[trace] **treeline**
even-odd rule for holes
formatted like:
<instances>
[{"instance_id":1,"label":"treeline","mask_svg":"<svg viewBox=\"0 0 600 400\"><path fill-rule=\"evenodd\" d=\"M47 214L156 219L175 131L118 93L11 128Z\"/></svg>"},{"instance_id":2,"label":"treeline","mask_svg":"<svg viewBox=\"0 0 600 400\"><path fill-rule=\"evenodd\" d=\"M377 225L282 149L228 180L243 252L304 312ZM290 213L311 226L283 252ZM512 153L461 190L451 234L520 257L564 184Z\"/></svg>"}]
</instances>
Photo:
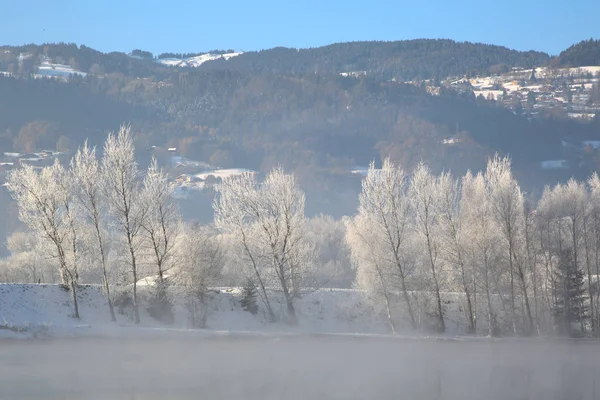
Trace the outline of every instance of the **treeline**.
<instances>
[{"instance_id":1,"label":"treeline","mask_svg":"<svg viewBox=\"0 0 600 400\"><path fill-rule=\"evenodd\" d=\"M486 171L475 175L468 173L458 180L446 172L436 176L422 163L409 176L397 165L386 159L381 170L371 166L363 183L358 212L347 224L347 239L357 271L357 285L371 295L370 299L387 315L392 332L396 330L396 324L417 329L424 324L435 331L444 332L447 326L446 303L458 293L465 315L467 332L484 332L490 335L543 335L554 334L572 336L598 335L600 328L600 261L600 180L595 173L585 184L571 179L567 184L547 187L537 203L526 197L512 175L510 161L496 156L488 162ZM423 306L432 318L422 320ZM476 307L474 299L478 296L485 300Z\"/></svg>"},{"instance_id":2,"label":"treeline","mask_svg":"<svg viewBox=\"0 0 600 400\"><path fill-rule=\"evenodd\" d=\"M81 147L67 168L57 163L39 170L28 166L10 172L6 185L18 204L20 220L30 229L28 233L12 235L8 242L11 253L3 269L4 280L60 282L73 293L74 317L78 316L76 290L81 282L103 283L111 317L116 318L113 303L123 306L131 302L136 323L140 320L137 281L149 277L154 283L147 307L151 316L169 323L173 317L169 286L182 289L194 326L203 326L209 287L223 284L244 286L249 298L256 296L260 300L255 306L270 319L296 323L296 302L304 292L327 285L362 288L366 300L389 321L390 331L447 331L449 304L458 304L463 316L462 332L489 335L542 335L597 336L600 332L600 178L595 174L584 183L573 180L546 189L537 201L524 194L512 174L510 160L496 156L488 161L486 171L457 178L448 173L437 175L421 163L409 174L387 158L380 169L372 163L362 183L357 214L337 222L329 217L305 218L305 195L296 178L276 167L261 181L252 172L222 180L214 204L214 223L204 226L183 222L166 175L154 160L145 173L137 168L130 128L124 127L107 139L101 159L97 159L93 148ZM284 315L275 312L274 303L286 306Z\"/></svg>"},{"instance_id":3,"label":"treeline","mask_svg":"<svg viewBox=\"0 0 600 400\"><path fill-rule=\"evenodd\" d=\"M386 42L380 41L339 43L316 48L300 49L279 47L255 52L247 52L224 63L206 63L199 67L203 69L226 68L242 72L279 74L283 73L300 74L316 74L325 75L351 71L365 71L370 75L386 80L392 79L403 80L441 79L451 76L462 76L487 75L490 69L502 65L528 68L545 64L550 59L546 53L532 51L521 52L498 46L466 42L459 42L443 39L418 39L412 40Z\"/></svg>"},{"instance_id":4,"label":"treeline","mask_svg":"<svg viewBox=\"0 0 600 400\"><path fill-rule=\"evenodd\" d=\"M256 52L247 52L225 62L217 61L206 63L199 67L204 70L225 69L248 73L291 74L314 74L327 75L350 71L366 71L371 75L386 80L394 78L404 80L427 79L441 79L451 76L486 74L491 70L497 70L498 66L531 68L545 64L550 58L546 53L532 51L521 52L498 46L441 39L419 39L393 42L359 42L341 43L310 49L275 48ZM66 61L74 60L82 71L89 73L95 64L94 70L109 73L119 72L128 76L146 76L166 70L164 66L151 62L152 54L138 49L133 51L143 59L137 59L120 52L103 53L83 45L79 46L72 43L49 43L40 45L31 44L20 46L0 46L0 70L8 62L18 64L17 56L21 53L46 56ZM233 53L233 49L216 49L208 52L186 53L167 52L159 54L157 58L186 58L208 53L218 54Z\"/></svg>"},{"instance_id":5,"label":"treeline","mask_svg":"<svg viewBox=\"0 0 600 400\"><path fill-rule=\"evenodd\" d=\"M566 67L596 66L600 66L600 40L589 39L576 44L561 52L558 57L552 60L552 65Z\"/></svg>"}]
</instances>

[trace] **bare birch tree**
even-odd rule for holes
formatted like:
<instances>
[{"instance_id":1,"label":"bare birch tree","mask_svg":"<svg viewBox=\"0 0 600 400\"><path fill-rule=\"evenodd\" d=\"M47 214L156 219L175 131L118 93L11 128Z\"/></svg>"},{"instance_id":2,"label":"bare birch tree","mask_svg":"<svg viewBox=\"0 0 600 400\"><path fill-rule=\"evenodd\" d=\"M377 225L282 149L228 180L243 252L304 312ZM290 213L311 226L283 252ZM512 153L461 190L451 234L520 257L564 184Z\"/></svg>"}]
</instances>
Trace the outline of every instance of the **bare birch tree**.
<instances>
[{"instance_id":1,"label":"bare birch tree","mask_svg":"<svg viewBox=\"0 0 600 400\"><path fill-rule=\"evenodd\" d=\"M523 226L524 222L523 209L523 197L519 185L512 176L510 159L497 156L490 160L489 159L485 175L492 212L492 219L503 236L506 245L510 282L511 321L514 334L517 330L515 308L515 274L521 291L527 320L526 333L533 333L534 323L530 305L526 279L526 273L524 265L525 261L523 254Z\"/></svg>"},{"instance_id":2,"label":"bare birch tree","mask_svg":"<svg viewBox=\"0 0 600 400\"><path fill-rule=\"evenodd\" d=\"M466 303L466 310L468 325L468 333L474 333L476 329L475 312L472 299L473 295L472 291L473 282L466 262L465 245L463 237L463 221L461 217L461 211L460 202L461 190L457 181L448 173L444 173L438 177L437 192L440 200L439 209L439 225L441 233L440 244L442 256L449 265L453 267L454 271L454 276L458 275L458 279L461 289L465 295Z\"/></svg>"},{"instance_id":3,"label":"bare birch tree","mask_svg":"<svg viewBox=\"0 0 600 400\"><path fill-rule=\"evenodd\" d=\"M487 313L487 329L489 337L497 335L499 330L498 321L498 311L495 307L492 295L498 295L502 303L502 298L497 285L498 277L498 237L491 221L491 210L484 178L481 173L474 176L469 172L462 178L462 191L460 209L462 225L464 230L463 235L466 253L477 284L482 288L485 294Z\"/></svg>"},{"instance_id":4,"label":"bare birch tree","mask_svg":"<svg viewBox=\"0 0 600 400\"><path fill-rule=\"evenodd\" d=\"M224 261L224 254L217 234L207 227L192 225L186 226L181 237L177 242L177 252L180 256L175 271L174 280L178 286L182 288L192 327L197 328L205 328L208 311L207 307L209 298L209 288L217 282L222 272Z\"/></svg>"},{"instance_id":5,"label":"bare birch tree","mask_svg":"<svg viewBox=\"0 0 600 400\"><path fill-rule=\"evenodd\" d=\"M420 239L426 255L422 262L423 266L427 266L431 275L437 308L437 329L441 332L445 332L446 328L444 318L444 313L440 290L440 271L441 265L439 236L438 232L439 226L439 201L438 184L439 180L433 175L428 167L421 162L413 172L410 183L409 194L414 212L414 229Z\"/></svg>"},{"instance_id":6,"label":"bare birch tree","mask_svg":"<svg viewBox=\"0 0 600 400\"><path fill-rule=\"evenodd\" d=\"M112 321L116 321L115 314L110 292L110 286L108 274L107 238L108 230L107 200L103 193L104 181L104 176L100 171L99 163L96 157L96 149L88 146L87 140L83 147L78 150L71 162L71 171L76 187L74 192L77 205L86 225L92 228L93 233L90 238L95 241L95 245L89 244L93 254L92 258L99 261L101 269L103 286L110 315Z\"/></svg>"},{"instance_id":7,"label":"bare birch tree","mask_svg":"<svg viewBox=\"0 0 600 400\"><path fill-rule=\"evenodd\" d=\"M390 328L396 331L391 313L393 292L400 290L408 315L411 327L416 330L417 323L409 292L408 281L413 265L409 257L409 201L407 197L407 180L401 167L395 165L387 157L379 171L372 162L362 184L359 200L358 214L347 223L347 242L357 269L357 284L371 294L380 293L385 301Z\"/></svg>"},{"instance_id":8,"label":"bare birch tree","mask_svg":"<svg viewBox=\"0 0 600 400\"><path fill-rule=\"evenodd\" d=\"M147 210L147 214L141 225L146 242L150 247L151 256L160 282L164 281L164 275L173 265L173 258L175 245L180 233L181 220L177 204L172 195L173 191L167 176L158 165L157 160L153 159L143 183L145 207Z\"/></svg>"},{"instance_id":9,"label":"bare birch tree","mask_svg":"<svg viewBox=\"0 0 600 400\"><path fill-rule=\"evenodd\" d=\"M46 167L39 171L33 167L27 165L21 168L13 170L7 176L7 187L18 204L20 220L35 233L52 244L53 254L57 259L62 283L70 287L74 310L74 317L79 319L79 311L77 299L77 278L73 266L69 262L70 245L73 243L71 221L65 206L65 198L69 196L64 191L68 189L62 184L66 173L63 167L56 161L52 166Z\"/></svg>"},{"instance_id":10,"label":"bare birch tree","mask_svg":"<svg viewBox=\"0 0 600 400\"><path fill-rule=\"evenodd\" d=\"M215 215L215 223L216 227L230 235L232 242L237 248L232 249L231 253L240 255L238 260L242 265L249 267L250 273L253 277L252 281L258 286L260 297L265 306L270 320L275 321L276 317L267 288L267 278L264 272L264 266L262 262L262 255L255 239L259 235L256 223L254 210L258 201L257 184L254 176L250 173L245 173L241 175L224 179L218 189L220 195L213 204ZM254 209L250 204L255 204Z\"/></svg>"},{"instance_id":11,"label":"bare birch tree","mask_svg":"<svg viewBox=\"0 0 600 400\"><path fill-rule=\"evenodd\" d=\"M117 134L111 133L108 137L105 144L101 167L105 185L105 194L109 204L110 213L116 225L126 244L128 255L128 263L133 280L133 297L134 319L136 323L140 322L138 298L137 292L139 248L142 237L142 228L147 212L141 199L140 173L138 169L134 154L135 150L130 126L123 124Z\"/></svg>"},{"instance_id":12,"label":"bare birch tree","mask_svg":"<svg viewBox=\"0 0 600 400\"><path fill-rule=\"evenodd\" d=\"M242 245L251 251L246 252L253 262L262 286L265 274L260 274L256 252L252 254L251 248L257 249L266 265L266 270L281 290L290 323L296 323L297 319L294 304L294 298L302 282L296 281L303 276L303 269L311 266L311 252L302 250L306 245L304 234L304 206L305 198L293 175L285 174L282 169L276 168L269 173L264 182L258 183L253 175L224 179L220 189L220 195L214 203L216 224L230 232L235 232ZM262 290L267 300L266 290ZM251 231L253 236L247 236Z\"/></svg>"}]
</instances>

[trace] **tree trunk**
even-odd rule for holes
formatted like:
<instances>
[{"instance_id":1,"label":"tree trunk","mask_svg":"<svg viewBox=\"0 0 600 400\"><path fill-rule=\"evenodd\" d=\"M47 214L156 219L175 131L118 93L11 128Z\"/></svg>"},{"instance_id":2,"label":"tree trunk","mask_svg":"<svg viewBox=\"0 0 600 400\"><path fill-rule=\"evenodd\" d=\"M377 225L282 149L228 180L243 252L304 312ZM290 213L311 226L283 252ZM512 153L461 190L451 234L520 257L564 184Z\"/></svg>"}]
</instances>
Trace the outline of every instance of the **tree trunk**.
<instances>
[{"instance_id":1,"label":"tree trunk","mask_svg":"<svg viewBox=\"0 0 600 400\"><path fill-rule=\"evenodd\" d=\"M495 336L496 329L496 325L495 314L493 313L491 297L489 287L489 285L486 276L486 282L485 286L486 298L488 309L488 335L491 337Z\"/></svg>"},{"instance_id":2,"label":"tree trunk","mask_svg":"<svg viewBox=\"0 0 600 400\"><path fill-rule=\"evenodd\" d=\"M516 336L517 332L516 322L515 309L515 303L514 284L514 280L513 259L512 261L513 254L512 241L509 237L509 259L510 281L510 297L511 317L511 321L513 332Z\"/></svg>"},{"instance_id":3,"label":"tree trunk","mask_svg":"<svg viewBox=\"0 0 600 400\"><path fill-rule=\"evenodd\" d=\"M441 333L444 333L446 329L445 324L441 298L437 276L435 269L432 264L432 272L434 281L436 296L438 313L438 317L439 329Z\"/></svg>"},{"instance_id":4,"label":"tree trunk","mask_svg":"<svg viewBox=\"0 0 600 400\"><path fill-rule=\"evenodd\" d=\"M391 330L393 334L396 334L396 331L392 316L391 311L390 303L388 293L385 286L385 281L378 265L376 265L377 270L380 281L384 295L385 300L386 304L386 309L388 322L390 326ZM413 328L414 326L414 321L413 323ZM406 291L403 292L406 294Z\"/></svg>"},{"instance_id":5,"label":"tree trunk","mask_svg":"<svg viewBox=\"0 0 600 400\"><path fill-rule=\"evenodd\" d=\"M587 278L589 299L590 301L590 321L592 333L595 337L596 329L594 307L594 296L592 288L592 277L591 262L589 252L589 248L587 228L587 223L584 217L584 241L586 262Z\"/></svg>"},{"instance_id":6,"label":"tree trunk","mask_svg":"<svg viewBox=\"0 0 600 400\"><path fill-rule=\"evenodd\" d=\"M109 282L106 267L106 258L104 252L104 247L97 218L94 218L95 225L97 238L98 240L101 259L103 277L104 287L106 297L112 322L116 322L116 318L112 301L110 294Z\"/></svg>"},{"instance_id":7,"label":"tree trunk","mask_svg":"<svg viewBox=\"0 0 600 400\"><path fill-rule=\"evenodd\" d=\"M466 279L463 262L461 260L461 273L463 284L464 289L466 297L467 303L468 322L469 324L468 329L468 333L475 333L475 323L473 309L472 305L471 296Z\"/></svg>"},{"instance_id":8,"label":"tree trunk","mask_svg":"<svg viewBox=\"0 0 600 400\"><path fill-rule=\"evenodd\" d=\"M132 265L133 285L133 298L134 318L134 322L138 325L140 322L139 308L137 294L137 269L135 253L131 239L129 239L129 245Z\"/></svg>"},{"instance_id":9,"label":"tree trunk","mask_svg":"<svg viewBox=\"0 0 600 400\"><path fill-rule=\"evenodd\" d=\"M278 273L283 292L287 310L289 321L293 325L297 324L297 319L292 297L289 291L289 289L286 281L285 276L283 269L284 269L283 265L279 265L278 268L279 269Z\"/></svg>"},{"instance_id":10,"label":"tree trunk","mask_svg":"<svg viewBox=\"0 0 600 400\"><path fill-rule=\"evenodd\" d=\"M538 335L540 334L539 321L539 308L538 301L537 278L536 263L536 259L532 259L531 250L531 240L530 236L529 227L528 217L526 217L525 226L526 251L527 255L527 259L531 275L533 291L534 299L534 315L535 325L534 327L535 331Z\"/></svg>"},{"instance_id":11,"label":"tree trunk","mask_svg":"<svg viewBox=\"0 0 600 400\"><path fill-rule=\"evenodd\" d=\"M412 306L406 285L405 278L403 274L401 276L401 281L404 300L406 304L410 319L412 328L417 330L417 324Z\"/></svg>"},{"instance_id":12,"label":"tree trunk","mask_svg":"<svg viewBox=\"0 0 600 400\"><path fill-rule=\"evenodd\" d=\"M437 304L439 331L442 333L444 333L446 329L445 325L444 316L441 298L437 276L435 263L433 255L433 252L431 240L428 227L426 227L426 235L428 251L430 264L433 278Z\"/></svg>"},{"instance_id":13,"label":"tree trunk","mask_svg":"<svg viewBox=\"0 0 600 400\"><path fill-rule=\"evenodd\" d=\"M112 322L116 322L116 316L114 311L114 307L110 296L110 292L109 285L107 277L105 270L104 269L104 274L103 279L104 283L104 287L106 295L107 302Z\"/></svg>"},{"instance_id":14,"label":"tree trunk","mask_svg":"<svg viewBox=\"0 0 600 400\"><path fill-rule=\"evenodd\" d=\"M523 293L523 300L525 305L527 320L528 321L527 334L528 335L532 334L534 330L534 322L532 314L528 295L527 290L525 278L525 274L522 267L515 258L515 262L517 265L517 275L519 279L522 293ZM516 259L516 254L512 253L515 257Z\"/></svg>"},{"instance_id":15,"label":"tree trunk","mask_svg":"<svg viewBox=\"0 0 600 400\"><path fill-rule=\"evenodd\" d=\"M79 311L78 304L76 289L76 285L74 279L70 279L70 285L72 296L74 311L74 318L79 319L80 317Z\"/></svg>"},{"instance_id":16,"label":"tree trunk","mask_svg":"<svg viewBox=\"0 0 600 400\"><path fill-rule=\"evenodd\" d=\"M244 250L245 250L252 263L253 269L256 276L263 295L265 304L267 308L268 315L271 322L275 322L276 318L275 314L271 305L269 299L264 283L262 279L255 260L247 244L246 236L242 229L241 233L242 237L242 242L244 246Z\"/></svg>"}]
</instances>

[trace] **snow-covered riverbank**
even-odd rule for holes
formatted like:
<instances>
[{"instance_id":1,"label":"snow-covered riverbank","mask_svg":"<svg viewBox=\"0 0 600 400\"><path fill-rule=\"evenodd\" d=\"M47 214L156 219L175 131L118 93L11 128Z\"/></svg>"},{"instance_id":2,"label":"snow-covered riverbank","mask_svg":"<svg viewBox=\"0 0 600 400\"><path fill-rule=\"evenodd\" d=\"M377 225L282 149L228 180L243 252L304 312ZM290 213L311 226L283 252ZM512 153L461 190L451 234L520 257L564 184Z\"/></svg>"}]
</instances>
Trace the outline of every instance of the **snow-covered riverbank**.
<instances>
[{"instance_id":1,"label":"snow-covered riverbank","mask_svg":"<svg viewBox=\"0 0 600 400\"><path fill-rule=\"evenodd\" d=\"M366 302L361 292L353 290L321 289L309 292L297 300L298 325L292 326L282 323L270 323L262 312L254 315L244 310L241 305L241 290L237 288L219 288L212 291L206 309L207 317L206 330L192 330L184 300L176 292L173 296L175 321L169 325L158 322L147 314L144 299L144 287L141 291L142 322L139 326L133 323L130 310L124 309L122 313L117 313L117 322L111 322L104 296L99 285L82 285L78 291L80 319L72 319L72 304L69 292L59 285L9 284L0 284L0 337L87 336L151 336L176 334L189 336L224 335L233 332L244 334L292 333L297 334L328 333L389 335L390 330L385 316L378 313ZM449 337L463 333L451 327L459 327L460 313L449 307ZM283 314L283 305L277 305L279 311Z\"/></svg>"}]
</instances>

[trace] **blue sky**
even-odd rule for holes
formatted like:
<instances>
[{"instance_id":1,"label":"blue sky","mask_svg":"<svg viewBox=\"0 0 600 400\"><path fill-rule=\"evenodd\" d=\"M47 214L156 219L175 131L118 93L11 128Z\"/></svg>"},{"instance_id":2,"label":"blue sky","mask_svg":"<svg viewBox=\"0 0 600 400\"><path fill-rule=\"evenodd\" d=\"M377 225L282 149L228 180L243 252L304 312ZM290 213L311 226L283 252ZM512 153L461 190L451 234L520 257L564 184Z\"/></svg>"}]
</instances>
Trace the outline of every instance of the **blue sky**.
<instances>
[{"instance_id":1,"label":"blue sky","mask_svg":"<svg viewBox=\"0 0 600 400\"><path fill-rule=\"evenodd\" d=\"M534 49L556 54L572 44L591 37L600 38L600 0L581 0L574 2L551 0L454 1L448 0L411 1L387 0L332 0L291 2L268 0L216 0L206 1L108 0L100 1L78 0L29 0L25 1L6 1L1 7L0 44L20 44L64 41L87 45L102 51L129 51L139 48L153 52L187 52L229 48L247 51L281 46L292 47L313 47L338 42L361 40L395 40L419 38L440 38L496 44L520 50Z\"/></svg>"}]
</instances>

